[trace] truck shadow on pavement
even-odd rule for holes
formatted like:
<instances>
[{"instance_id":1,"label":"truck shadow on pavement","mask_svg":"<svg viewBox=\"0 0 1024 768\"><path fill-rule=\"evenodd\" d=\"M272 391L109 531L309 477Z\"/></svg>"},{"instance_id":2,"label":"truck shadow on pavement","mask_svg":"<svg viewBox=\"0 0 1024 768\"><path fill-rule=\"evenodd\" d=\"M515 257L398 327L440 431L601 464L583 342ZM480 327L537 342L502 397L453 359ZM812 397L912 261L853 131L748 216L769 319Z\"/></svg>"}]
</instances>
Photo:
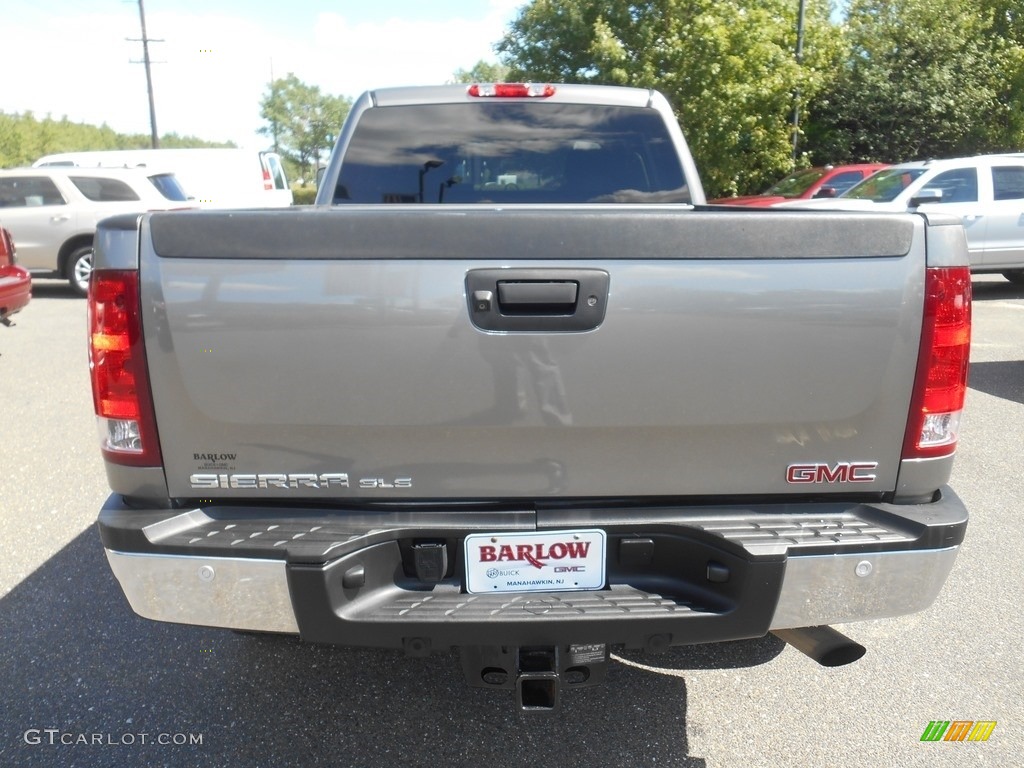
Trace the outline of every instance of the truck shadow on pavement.
<instances>
[{"instance_id":1,"label":"truck shadow on pavement","mask_svg":"<svg viewBox=\"0 0 1024 768\"><path fill-rule=\"evenodd\" d=\"M1010 300L1024 298L1024 285L998 279L994 280L976 280L972 281L972 296L975 301L983 301Z\"/></svg>"},{"instance_id":2,"label":"truck shadow on pavement","mask_svg":"<svg viewBox=\"0 0 1024 768\"><path fill-rule=\"evenodd\" d=\"M67 280L54 278L50 279L33 277L32 282L32 289L33 299L66 299L80 301L85 299L74 291Z\"/></svg>"},{"instance_id":3,"label":"truck shadow on pavement","mask_svg":"<svg viewBox=\"0 0 1024 768\"><path fill-rule=\"evenodd\" d=\"M706 760L688 755L686 682L676 671L766 663L781 651L782 642L770 637L751 642L675 650L656 656L630 652L611 665L605 686L564 693L559 711L540 715L515 711L511 692L473 689L465 684L455 652L416 660L391 651L345 649L305 644L291 637L235 634L229 631L154 623L137 617L129 609L105 561L95 528L87 529L0 600L0 636L5 700L0 741L0 765L30 765L379 766L518 766L536 763L581 766L663 765L705 768Z\"/></svg>"},{"instance_id":4,"label":"truck shadow on pavement","mask_svg":"<svg viewBox=\"0 0 1024 768\"><path fill-rule=\"evenodd\" d=\"M972 362L970 366L969 381L969 388L979 391L1004 399L1024 404L1024 360L1014 361Z\"/></svg>"}]
</instances>

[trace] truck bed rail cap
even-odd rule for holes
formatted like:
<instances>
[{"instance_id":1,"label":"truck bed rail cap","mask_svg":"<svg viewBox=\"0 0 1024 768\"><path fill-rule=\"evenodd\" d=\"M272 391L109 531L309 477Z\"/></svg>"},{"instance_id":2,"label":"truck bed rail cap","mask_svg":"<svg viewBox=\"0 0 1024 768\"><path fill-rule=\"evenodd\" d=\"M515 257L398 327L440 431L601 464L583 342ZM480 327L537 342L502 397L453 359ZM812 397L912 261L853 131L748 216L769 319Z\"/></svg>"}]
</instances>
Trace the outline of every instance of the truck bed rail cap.
<instances>
[{"instance_id":1,"label":"truck bed rail cap","mask_svg":"<svg viewBox=\"0 0 1024 768\"><path fill-rule=\"evenodd\" d=\"M163 258L350 260L458 260L507 257L528 252L533 259L566 260L564 248L552 247L551 232L557 230L561 241L587 244L585 254L575 255L589 260L882 258L906 256L913 244L915 228L924 224L912 215L833 212L680 211L677 207L586 206L554 206L489 208L485 206L349 206L342 210L230 212L193 211L151 215L149 222L154 252ZM472 215L472 226L457 221Z\"/></svg>"}]
</instances>

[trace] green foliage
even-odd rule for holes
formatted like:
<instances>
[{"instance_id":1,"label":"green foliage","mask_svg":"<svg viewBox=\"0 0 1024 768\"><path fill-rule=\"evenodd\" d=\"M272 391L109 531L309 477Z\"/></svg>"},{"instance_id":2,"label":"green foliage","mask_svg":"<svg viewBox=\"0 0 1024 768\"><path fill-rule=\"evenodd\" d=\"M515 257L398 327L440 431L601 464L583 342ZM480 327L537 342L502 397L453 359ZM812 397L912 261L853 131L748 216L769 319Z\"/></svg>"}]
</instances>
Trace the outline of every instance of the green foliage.
<instances>
[{"instance_id":1,"label":"green foliage","mask_svg":"<svg viewBox=\"0 0 1024 768\"><path fill-rule=\"evenodd\" d=\"M149 134L120 134L105 125L99 126L70 122L66 116L57 121L48 116L39 120L30 111L23 114L0 113L0 168L28 166L44 155L62 152L115 150L122 149L150 148L150 138ZM209 142L190 136L182 136L172 133L161 136L161 146L169 148L210 147L230 147L234 144Z\"/></svg>"},{"instance_id":2,"label":"green foliage","mask_svg":"<svg viewBox=\"0 0 1024 768\"><path fill-rule=\"evenodd\" d=\"M460 69L453 73L451 83L498 83L507 81L508 67L500 63L491 63L480 59L470 70Z\"/></svg>"},{"instance_id":3,"label":"green foliage","mask_svg":"<svg viewBox=\"0 0 1024 768\"><path fill-rule=\"evenodd\" d=\"M802 67L795 58L798 3L793 0L649 0L635 3L624 0L535 0L522 9L497 47L512 80L598 83L650 87L661 90L672 103L687 136L709 197L760 189L792 169L792 117L797 91L807 100L825 87L843 49L839 30L829 22L828 0L808 0L805 27L805 57Z\"/></svg>"},{"instance_id":4,"label":"green foliage","mask_svg":"<svg viewBox=\"0 0 1024 768\"><path fill-rule=\"evenodd\" d=\"M271 82L261 102L261 116L267 123L258 132L272 138L274 151L296 163L301 176L308 173L307 178L314 178L322 152L329 152L351 107L352 99L322 93L319 87L303 83L292 72L284 78L279 78Z\"/></svg>"},{"instance_id":5,"label":"green foliage","mask_svg":"<svg viewBox=\"0 0 1024 768\"><path fill-rule=\"evenodd\" d=\"M831 86L811 104L813 120L807 134L817 160L826 161L876 160L894 162L920 158L964 155L997 149L1020 131L1021 51L995 29L993 14L982 13L977 0L851 0L845 32L851 52Z\"/></svg>"},{"instance_id":6,"label":"green foliage","mask_svg":"<svg viewBox=\"0 0 1024 768\"><path fill-rule=\"evenodd\" d=\"M757 191L793 169L791 126L794 106L800 104L799 165L878 160L896 162L917 158L1024 149L1024 2L1020 0L848 0L845 24L833 23L829 0L807 0L802 63L795 57L798 0L533 0L521 10L496 47L513 80L606 83L658 88L672 101L699 167L709 196Z\"/></svg>"},{"instance_id":7,"label":"green foliage","mask_svg":"<svg viewBox=\"0 0 1024 768\"><path fill-rule=\"evenodd\" d=\"M314 203L317 191L315 184L292 184L291 189L293 196L293 205L310 205Z\"/></svg>"},{"instance_id":8,"label":"green foliage","mask_svg":"<svg viewBox=\"0 0 1024 768\"><path fill-rule=\"evenodd\" d=\"M990 126L993 132L988 143L999 150L1011 149L1016 151L1024 147L1024 4L1019 0L979 0L982 16L990 25L987 37L993 59L998 71L996 90L998 105L991 119Z\"/></svg>"}]
</instances>

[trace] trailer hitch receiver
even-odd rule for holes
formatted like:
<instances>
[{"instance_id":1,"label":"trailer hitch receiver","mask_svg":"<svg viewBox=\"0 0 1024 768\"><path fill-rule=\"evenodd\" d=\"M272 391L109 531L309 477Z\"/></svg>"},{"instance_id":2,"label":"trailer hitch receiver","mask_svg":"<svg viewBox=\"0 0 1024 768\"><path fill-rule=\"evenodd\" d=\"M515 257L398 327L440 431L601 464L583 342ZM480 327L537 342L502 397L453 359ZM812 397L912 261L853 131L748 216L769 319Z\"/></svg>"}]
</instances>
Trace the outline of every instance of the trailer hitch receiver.
<instances>
[{"instance_id":1,"label":"trailer hitch receiver","mask_svg":"<svg viewBox=\"0 0 1024 768\"><path fill-rule=\"evenodd\" d=\"M507 689L514 693L517 709L524 712L549 713L559 708L563 689L595 686L603 682L607 674L608 658L607 646L602 644L560 646L552 645L530 646L468 646L459 648L464 674L468 683L475 687Z\"/></svg>"}]
</instances>

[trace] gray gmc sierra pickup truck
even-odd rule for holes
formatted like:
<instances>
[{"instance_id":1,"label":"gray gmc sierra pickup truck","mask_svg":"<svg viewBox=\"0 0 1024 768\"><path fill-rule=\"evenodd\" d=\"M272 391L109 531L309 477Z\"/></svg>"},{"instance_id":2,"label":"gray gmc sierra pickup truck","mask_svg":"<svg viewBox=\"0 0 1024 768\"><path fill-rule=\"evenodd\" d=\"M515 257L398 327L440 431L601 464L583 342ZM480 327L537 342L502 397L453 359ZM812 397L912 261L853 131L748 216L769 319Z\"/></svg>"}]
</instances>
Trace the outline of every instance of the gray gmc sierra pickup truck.
<instances>
[{"instance_id":1,"label":"gray gmc sierra pickup truck","mask_svg":"<svg viewBox=\"0 0 1024 768\"><path fill-rule=\"evenodd\" d=\"M967 526L967 512L948 483L966 388L971 291L964 231L957 219L915 214L743 210L708 206L679 126L663 96L641 89L506 84L377 90L361 96L342 130L313 208L292 210L159 212L109 219L100 226L89 301L91 375L111 495L99 515L99 529L111 568L136 613L155 620L282 633L319 643L394 648L416 656L458 648L469 684L513 691L524 710L551 711L564 690L601 682L613 647L649 649L776 634L825 664L848 663L864 651L828 624L904 615L930 606L949 574Z\"/></svg>"}]
</instances>

